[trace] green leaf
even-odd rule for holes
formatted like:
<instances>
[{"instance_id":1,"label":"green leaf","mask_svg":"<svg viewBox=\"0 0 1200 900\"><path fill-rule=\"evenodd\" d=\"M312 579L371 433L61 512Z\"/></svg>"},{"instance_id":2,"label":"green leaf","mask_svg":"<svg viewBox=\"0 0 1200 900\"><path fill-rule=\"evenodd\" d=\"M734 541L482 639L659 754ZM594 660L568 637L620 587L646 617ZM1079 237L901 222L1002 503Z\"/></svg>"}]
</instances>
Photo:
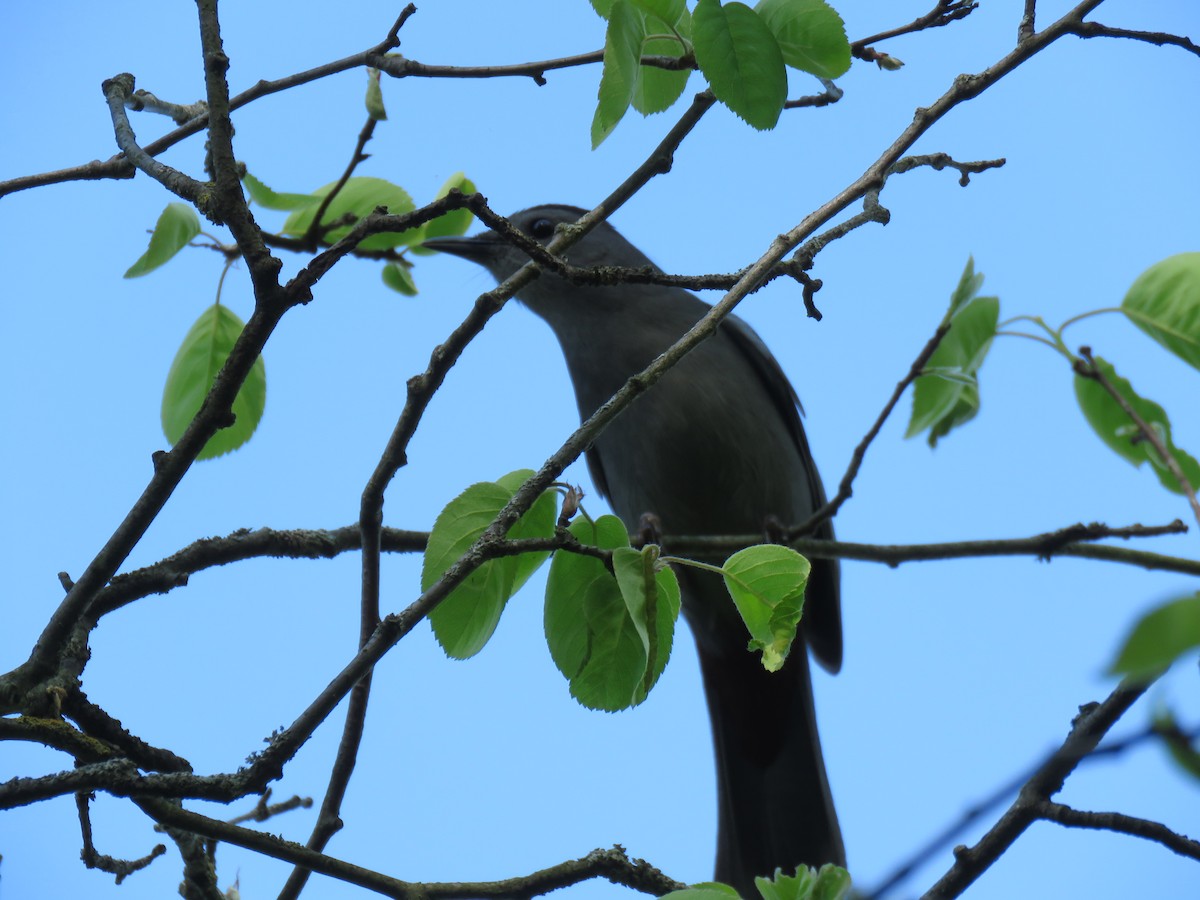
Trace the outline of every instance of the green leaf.
<instances>
[{"instance_id":1,"label":"green leaf","mask_svg":"<svg viewBox=\"0 0 1200 900\"><path fill-rule=\"evenodd\" d=\"M421 234L421 241L434 237L457 236L464 234L470 226L474 216L470 209L464 208L448 212L426 223ZM449 177L436 194L435 199L440 199L445 196L453 189L457 189L464 194L474 194L477 189L475 183L469 179L460 171ZM414 242L409 248L409 252L419 255L434 255L439 252L419 246L419 242Z\"/></svg>"},{"instance_id":2,"label":"green leaf","mask_svg":"<svg viewBox=\"0 0 1200 900\"><path fill-rule=\"evenodd\" d=\"M614 549L613 560L614 573L630 619L642 643L646 657L642 688L638 703L647 695L660 676L669 658L673 640L673 624L677 617L680 605L680 591L675 574L666 564L659 562L660 548L649 544L640 551L625 547Z\"/></svg>"},{"instance_id":3,"label":"green leaf","mask_svg":"<svg viewBox=\"0 0 1200 900\"><path fill-rule=\"evenodd\" d=\"M590 0L591 4L598 15L602 18L607 20L611 14L611 10L615 0Z\"/></svg>"},{"instance_id":4,"label":"green leaf","mask_svg":"<svg viewBox=\"0 0 1200 900\"><path fill-rule=\"evenodd\" d=\"M778 545L760 545L744 549L730 557L722 568L726 585L751 635L750 649L762 652L762 664L769 671L778 671L782 666L792 645L803 610L805 590L811 567L809 561L791 548Z\"/></svg>"},{"instance_id":5,"label":"green leaf","mask_svg":"<svg viewBox=\"0 0 1200 900\"><path fill-rule=\"evenodd\" d=\"M930 447L952 430L973 418L979 409L978 374L995 335L999 314L999 301L996 297L977 297L984 276L974 273L973 260L969 260L954 292L944 321L951 326L914 385L912 413L905 437L912 437L928 430Z\"/></svg>"},{"instance_id":6,"label":"green leaf","mask_svg":"<svg viewBox=\"0 0 1200 900\"><path fill-rule=\"evenodd\" d=\"M797 867L793 876L786 875L777 867L773 879L757 877L754 883L765 900L843 900L849 893L851 882L849 874L844 868L831 864L824 864L819 870L802 865Z\"/></svg>"},{"instance_id":7,"label":"green leaf","mask_svg":"<svg viewBox=\"0 0 1200 900\"><path fill-rule=\"evenodd\" d=\"M368 85L365 97L366 108L371 119L378 121L383 121L387 119L387 115L383 99L380 82L381 74L378 69L367 68Z\"/></svg>"},{"instance_id":8,"label":"green leaf","mask_svg":"<svg viewBox=\"0 0 1200 900\"><path fill-rule=\"evenodd\" d=\"M1143 615L1126 638L1109 670L1110 674L1130 677L1139 680L1151 680L1183 655L1200 647L1200 593L1195 593L1169 602Z\"/></svg>"},{"instance_id":9,"label":"green leaf","mask_svg":"<svg viewBox=\"0 0 1200 900\"><path fill-rule=\"evenodd\" d=\"M218 303L208 308L195 322L185 337L171 365L164 388L161 417L164 434L172 445L176 444L198 411L243 329L243 321L226 307ZM266 392L265 366L261 357L255 363L237 395L232 408L236 422L220 430L211 437L196 459L207 459L222 455L241 446L251 437L261 420L265 408Z\"/></svg>"},{"instance_id":10,"label":"green leaf","mask_svg":"<svg viewBox=\"0 0 1200 900\"><path fill-rule=\"evenodd\" d=\"M418 292L409 268L398 263L388 262L381 271L383 282L390 288L406 296L416 296Z\"/></svg>"},{"instance_id":11,"label":"green leaf","mask_svg":"<svg viewBox=\"0 0 1200 900\"><path fill-rule=\"evenodd\" d=\"M716 0L699 0L693 15L694 52L698 63L716 97L755 129L764 130L774 128L786 100L787 86L785 66L778 42L762 18L746 5L735 2L723 6Z\"/></svg>"},{"instance_id":12,"label":"green leaf","mask_svg":"<svg viewBox=\"0 0 1200 900\"><path fill-rule=\"evenodd\" d=\"M551 563L545 594L544 626L550 653L557 667L569 679L574 678L585 665L589 639L585 621L579 613L589 592L608 592L619 598L619 590L612 576L598 559L571 553L557 553ZM603 516L594 522L577 518L568 528L582 543L605 549L628 547L628 536L622 523L613 516Z\"/></svg>"},{"instance_id":13,"label":"green leaf","mask_svg":"<svg viewBox=\"0 0 1200 900\"><path fill-rule=\"evenodd\" d=\"M846 869L836 865L827 863L820 867L812 893L812 900L842 900L849 896L852 882L850 874Z\"/></svg>"},{"instance_id":14,"label":"green leaf","mask_svg":"<svg viewBox=\"0 0 1200 900\"><path fill-rule=\"evenodd\" d=\"M124 274L124 278L132 278L144 275L167 262L200 233L200 222L194 209L189 205L177 202L169 203L158 219L150 238L148 249Z\"/></svg>"},{"instance_id":15,"label":"green leaf","mask_svg":"<svg viewBox=\"0 0 1200 900\"><path fill-rule=\"evenodd\" d=\"M684 0L629 0L638 8L647 15L655 17L663 22L668 27L674 26L683 18L687 11Z\"/></svg>"},{"instance_id":16,"label":"green leaf","mask_svg":"<svg viewBox=\"0 0 1200 900\"><path fill-rule=\"evenodd\" d=\"M579 518L569 528L582 543L616 551L613 565L621 567L628 594L623 594L618 582L599 559L561 551L555 554L546 586L545 627L548 646L556 665L568 679L572 695L586 707L613 711L640 704L664 668L670 653L673 632L679 609L679 590L672 571L649 564L653 579L645 577L648 556L628 548L628 536L619 518L605 515L594 522Z\"/></svg>"},{"instance_id":17,"label":"green leaf","mask_svg":"<svg viewBox=\"0 0 1200 900\"><path fill-rule=\"evenodd\" d=\"M1183 771L1192 777L1200 780L1200 753L1193 740L1181 728L1174 713L1168 709L1158 709L1154 714L1152 720L1153 731L1162 741L1172 759Z\"/></svg>"},{"instance_id":18,"label":"green leaf","mask_svg":"<svg viewBox=\"0 0 1200 900\"><path fill-rule=\"evenodd\" d=\"M598 103L591 127L592 149L597 148L615 128L632 101L639 68L642 43L646 35L644 16L626 0L614 0L608 18L602 74L598 95Z\"/></svg>"},{"instance_id":19,"label":"green leaf","mask_svg":"<svg viewBox=\"0 0 1200 900\"><path fill-rule=\"evenodd\" d=\"M1183 493L1182 488L1140 430L1106 389L1096 380L1075 373L1074 383L1077 402L1092 428L1109 447L1136 467L1148 461L1164 487L1176 493ZM1137 394L1128 380L1118 375L1111 364L1097 355L1093 360L1099 372L1155 432L1176 461L1193 490L1200 489L1200 464L1189 454L1174 445L1169 418L1160 405Z\"/></svg>"},{"instance_id":20,"label":"green leaf","mask_svg":"<svg viewBox=\"0 0 1200 900\"><path fill-rule=\"evenodd\" d=\"M653 66L639 65L635 81L632 102L633 107L645 116L664 111L672 106L683 93L690 75L690 70L668 70ZM687 48L676 38L667 37L644 40L641 52L641 56L664 56L681 57ZM646 24L646 31L654 33L662 33L661 21L651 17ZM677 24L691 26L686 17Z\"/></svg>"},{"instance_id":21,"label":"green leaf","mask_svg":"<svg viewBox=\"0 0 1200 900\"><path fill-rule=\"evenodd\" d=\"M513 540L539 537L548 538L554 536L557 519L557 495L551 491L544 491L510 529L506 537ZM516 593L541 566L550 555L549 550L506 557L504 561L511 566L513 574L512 593ZM526 481L535 474L532 470L525 469L511 472L496 481L507 490L511 499Z\"/></svg>"},{"instance_id":22,"label":"green leaf","mask_svg":"<svg viewBox=\"0 0 1200 900\"><path fill-rule=\"evenodd\" d=\"M762 0L754 8L777 39L785 64L821 78L833 79L841 76L849 69L851 62L851 50L840 15L822 0Z\"/></svg>"},{"instance_id":23,"label":"green leaf","mask_svg":"<svg viewBox=\"0 0 1200 900\"><path fill-rule=\"evenodd\" d=\"M1138 277L1124 298L1122 309L1135 324L1158 342L1196 369L1200 369L1200 251L1175 255L1157 263Z\"/></svg>"},{"instance_id":24,"label":"green leaf","mask_svg":"<svg viewBox=\"0 0 1200 900\"><path fill-rule=\"evenodd\" d=\"M437 640L449 657L464 659L479 653L494 632L507 601L546 557L545 552L495 558L485 562L456 587L432 612L429 617ZM428 590L473 545L515 493L515 488L533 474L531 470L520 470L504 477L500 482L482 482L471 485L442 510L432 528L423 561L422 590ZM509 537L552 536L554 528L554 496L545 494L510 528ZM547 499L550 507L548 518L546 511Z\"/></svg>"},{"instance_id":25,"label":"green leaf","mask_svg":"<svg viewBox=\"0 0 1200 900\"><path fill-rule=\"evenodd\" d=\"M683 889L670 892L662 896L659 900L740 900L740 896L734 888L726 884L714 882L695 884Z\"/></svg>"},{"instance_id":26,"label":"green leaf","mask_svg":"<svg viewBox=\"0 0 1200 900\"><path fill-rule=\"evenodd\" d=\"M797 867L793 876L785 875L780 868L776 868L773 878L759 876L755 878L755 885L764 900L810 900L816 881L816 871L804 865Z\"/></svg>"},{"instance_id":27,"label":"green leaf","mask_svg":"<svg viewBox=\"0 0 1200 900\"><path fill-rule=\"evenodd\" d=\"M356 221L369 215L378 207L385 207L390 214L402 214L413 210L415 205L408 193L398 186L383 179L361 176L349 178L331 202L323 218L323 222L334 222L348 214L353 216ZM361 250L381 250L418 242L423 239L423 229L414 228L401 232L390 232L371 235L358 245ZM284 223L283 233L302 237L312 223L318 207L314 205L292 213ZM353 226L348 224L331 230L322 240L326 243L333 243L345 236ZM337 185L333 182L314 191L313 196L323 198Z\"/></svg>"},{"instance_id":28,"label":"green leaf","mask_svg":"<svg viewBox=\"0 0 1200 900\"><path fill-rule=\"evenodd\" d=\"M251 199L262 207L275 210L293 210L316 206L320 203L321 197L310 194L284 193L276 192L247 172L243 177L243 183Z\"/></svg>"}]
</instances>

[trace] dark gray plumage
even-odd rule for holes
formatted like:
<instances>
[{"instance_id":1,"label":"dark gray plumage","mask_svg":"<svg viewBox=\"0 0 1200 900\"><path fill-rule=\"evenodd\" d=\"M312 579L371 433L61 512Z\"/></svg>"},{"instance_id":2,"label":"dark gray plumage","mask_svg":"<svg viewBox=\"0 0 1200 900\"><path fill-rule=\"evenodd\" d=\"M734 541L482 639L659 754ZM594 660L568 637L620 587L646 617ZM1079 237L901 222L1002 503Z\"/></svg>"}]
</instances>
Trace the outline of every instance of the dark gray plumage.
<instances>
[{"instance_id":1,"label":"dark gray plumage","mask_svg":"<svg viewBox=\"0 0 1200 900\"><path fill-rule=\"evenodd\" d=\"M771 517L786 525L800 522L825 500L800 420L795 394L775 359L745 321L729 316L718 331L608 425L586 457L595 482L629 529L636 530L644 513L656 514L666 535L761 533ZM825 773L816 726L807 653L798 645L781 671L770 675L747 649L748 636L719 577L687 568L680 572L684 612L696 640L712 725L718 775L719 825L716 879L733 884L746 897L757 897L752 878L799 864L845 863L842 840ZM702 317L710 307L683 289L652 285L580 286L545 271L517 297L552 327L564 353L581 416L586 418ZM817 661L833 672L841 666L842 650L837 563L816 560L808 589L802 632ZM529 259L492 230L470 238L438 238L425 245L478 262L503 281ZM574 265L649 266L651 261L605 222L565 252ZM548 244L558 224L575 222L585 211L571 206L546 205L519 212L510 221L535 240Z\"/></svg>"}]
</instances>

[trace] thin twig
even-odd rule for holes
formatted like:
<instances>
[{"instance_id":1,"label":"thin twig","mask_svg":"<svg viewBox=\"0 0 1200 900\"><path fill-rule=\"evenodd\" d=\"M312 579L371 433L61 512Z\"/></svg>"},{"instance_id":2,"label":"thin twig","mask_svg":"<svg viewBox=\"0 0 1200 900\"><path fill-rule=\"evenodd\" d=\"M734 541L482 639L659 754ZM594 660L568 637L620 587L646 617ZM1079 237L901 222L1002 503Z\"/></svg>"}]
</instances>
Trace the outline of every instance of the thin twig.
<instances>
[{"instance_id":1,"label":"thin twig","mask_svg":"<svg viewBox=\"0 0 1200 900\"><path fill-rule=\"evenodd\" d=\"M800 525L788 531L789 540L812 532L819 524L834 517L840 508L853 494L853 483L861 467L867 451L907 388L919 377L950 327L950 323L942 323L914 361L908 372L896 385L891 396L874 423L853 451L850 463L839 485L838 492L833 498L815 511Z\"/></svg>"},{"instance_id":2,"label":"thin twig","mask_svg":"<svg viewBox=\"0 0 1200 900\"><path fill-rule=\"evenodd\" d=\"M1104 830L1130 835L1159 843L1179 855L1200 861L1200 842L1177 833L1160 823L1116 812L1080 811L1064 804L1046 800L1037 806L1038 817L1064 826Z\"/></svg>"},{"instance_id":3,"label":"thin twig","mask_svg":"<svg viewBox=\"0 0 1200 900\"><path fill-rule=\"evenodd\" d=\"M310 247L315 247L318 241L336 226L334 222L322 227L322 220L330 205L348 181L357 167L368 158L364 148L373 135L377 122L375 118L369 116L359 134L350 160L341 176L324 197L318 207L308 228L300 241Z\"/></svg>"},{"instance_id":4,"label":"thin twig","mask_svg":"<svg viewBox=\"0 0 1200 900\"><path fill-rule=\"evenodd\" d=\"M1200 57L1200 46L1185 36L1159 32L1149 32L1111 27L1095 22L1081 22L1071 32L1082 38L1090 38L1105 37L1130 39L1160 46L1168 45L1179 47Z\"/></svg>"},{"instance_id":5,"label":"thin twig","mask_svg":"<svg viewBox=\"0 0 1200 900\"><path fill-rule=\"evenodd\" d=\"M91 796L87 793L76 793L76 805L81 828L82 843L81 860L87 868L93 868L115 875L115 882L120 885L127 876L149 866L153 860L166 853L166 847L162 844L155 845L148 854L136 860L125 860L98 853L94 845L89 805Z\"/></svg>"}]
</instances>

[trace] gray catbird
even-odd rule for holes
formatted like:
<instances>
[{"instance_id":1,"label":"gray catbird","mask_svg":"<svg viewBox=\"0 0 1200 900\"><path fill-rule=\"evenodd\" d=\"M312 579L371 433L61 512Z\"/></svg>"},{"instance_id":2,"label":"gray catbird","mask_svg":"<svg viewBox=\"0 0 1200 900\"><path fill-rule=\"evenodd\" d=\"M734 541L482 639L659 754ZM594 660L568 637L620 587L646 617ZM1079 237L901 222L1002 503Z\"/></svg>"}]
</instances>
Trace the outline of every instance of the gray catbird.
<instances>
[{"instance_id":1,"label":"gray catbird","mask_svg":"<svg viewBox=\"0 0 1200 900\"><path fill-rule=\"evenodd\" d=\"M715 334L692 352L612 422L586 454L593 481L632 532L648 513L656 516L665 535L762 533L771 520L795 525L825 500L801 423L794 391L762 341L744 321L730 315ZM748 635L718 575L682 568L683 609L697 645L713 731L718 779L719 821L716 879L734 885L744 897L757 897L753 877L803 864L845 863L842 840L825 773L816 726L807 653L798 645L780 672L769 674L747 649ZM710 306L683 289L656 285L584 286L545 271L516 298L551 325L565 356L581 417L586 418L702 317ZM815 561L808 587L802 632L816 659L830 672L840 668L842 653L838 568L834 561ZM529 257L491 230L472 238L433 238L425 246L478 262L500 281L513 274ZM650 260L605 222L565 252L570 262L579 266L652 266ZM585 211L571 206L545 205L514 214L512 224L537 241L547 244L560 223L574 223Z\"/></svg>"}]
</instances>

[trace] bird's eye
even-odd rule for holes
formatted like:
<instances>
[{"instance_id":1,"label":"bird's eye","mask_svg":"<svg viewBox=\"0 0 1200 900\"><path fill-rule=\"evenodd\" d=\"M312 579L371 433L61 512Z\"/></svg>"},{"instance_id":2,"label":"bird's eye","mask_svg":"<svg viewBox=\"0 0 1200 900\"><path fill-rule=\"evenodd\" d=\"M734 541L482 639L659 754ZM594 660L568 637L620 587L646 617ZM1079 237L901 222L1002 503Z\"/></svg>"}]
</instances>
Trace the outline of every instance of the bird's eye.
<instances>
[{"instance_id":1,"label":"bird's eye","mask_svg":"<svg viewBox=\"0 0 1200 900\"><path fill-rule=\"evenodd\" d=\"M529 231L530 235L539 240L551 237L554 233L555 228L554 224L550 219L542 217L533 221L529 227Z\"/></svg>"}]
</instances>

